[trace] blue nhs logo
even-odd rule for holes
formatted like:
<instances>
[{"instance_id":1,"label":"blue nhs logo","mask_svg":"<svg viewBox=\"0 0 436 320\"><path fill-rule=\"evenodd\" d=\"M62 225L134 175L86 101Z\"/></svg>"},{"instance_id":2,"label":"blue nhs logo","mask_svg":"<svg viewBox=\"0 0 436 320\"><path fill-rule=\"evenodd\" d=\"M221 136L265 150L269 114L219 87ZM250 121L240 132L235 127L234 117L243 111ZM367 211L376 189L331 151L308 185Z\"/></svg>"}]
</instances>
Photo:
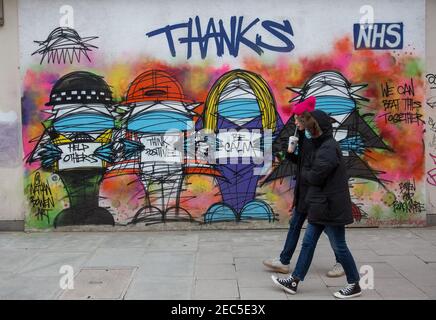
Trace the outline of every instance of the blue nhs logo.
<instances>
[{"instance_id":1,"label":"blue nhs logo","mask_svg":"<svg viewBox=\"0 0 436 320\"><path fill-rule=\"evenodd\" d=\"M381 50L398 49L403 49L403 23L375 23L373 24L354 24L354 45L356 50L363 49L377 49Z\"/></svg>"}]
</instances>

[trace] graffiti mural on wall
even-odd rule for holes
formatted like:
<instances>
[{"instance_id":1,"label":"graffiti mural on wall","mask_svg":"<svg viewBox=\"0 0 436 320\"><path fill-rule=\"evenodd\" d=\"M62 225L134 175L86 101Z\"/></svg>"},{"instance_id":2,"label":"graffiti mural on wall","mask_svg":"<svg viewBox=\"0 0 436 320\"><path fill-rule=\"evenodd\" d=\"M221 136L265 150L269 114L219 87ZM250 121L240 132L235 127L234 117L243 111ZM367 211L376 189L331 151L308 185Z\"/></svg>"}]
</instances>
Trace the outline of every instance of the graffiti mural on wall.
<instances>
[{"instance_id":1,"label":"graffiti mural on wall","mask_svg":"<svg viewBox=\"0 0 436 320\"><path fill-rule=\"evenodd\" d=\"M264 131L269 130L274 133L281 129L282 123L276 111L275 101L267 84L259 75L243 70L230 71L217 80L207 97L203 115L196 124L198 130L205 129L214 134L210 142L205 144L210 155L201 154L190 163L186 155L187 131L194 132L194 109L200 105L184 95L181 85L167 72L160 70L150 70L140 75L130 84L125 100L119 105L113 106L110 89L101 77L85 72L70 73L57 81L51 92L49 106L53 106L52 116L43 123L46 129L29 158L29 164L39 160L43 169L50 169L60 175L69 196L70 208L64 210L55 217L54 226L89 224L113 224L113 220L105 208L99 207L99 186L106 171L106 178L129 174L137 174L144 188L144 206L139 209L131 221L132 224L143 223L150 224L173 221L193 221L189 211L181 207L180 198L186 174L212 175L216 178L223 201L213 205L205 211L204 222L235 221L250 219L275 221L275 215L270 205L264 201L255 199L259 176L255 169L262 167L265 148ZM254 158L260 158L260 162L256 163Z\"/></svg>"},{"instance_id":2,"label":"graffiti mural on wall","mask_svg":"<svg viewBox=\"0 0 436 320\"><path fill-rule=\"evenodd\" d=\"M410 36L410 24L401 21L400 45L390 50L382 40L375 47L366 41L363 32L356 50L353 25L345 35L339 22L332 22L332 33L322 47L313 48L311 40L301 42L301 37L307 35L301 28L295 34L297 20L271 13L271 17L227 16L222 12L214 18L207 11L190 19L190 12L175 13L172 22L153 19L137 26L137 32L98 23L89 30L100 37L87 37L66 26L55 29L43 42L28 36L31 23L24 19L22 69L23 146L26 155L25 170L25 190L30 210L25 222L28 229L89 225L140 227L163 223L186 224L219 224L249 223L256 220L283 226L288 222L292 203L295 167L283 158L289 136L296 130L291 116L293 105L312 97L316 99L316 108L328 112L333 123L335 139L341 144L348 170L355 223L361 225L421 225L425 223L424 200L425 185L436 185L433 167L424 170L425 154L434 155L434 151L424 152L424 111L434 107L432 99L425 100L421 35ZM427 126L433 132L434 117L430 117ZM45 35L49 27L45 26L36 33ZM428 74L427 81L434 84L434 75ZM121 7L118 16L127 17ZM23 0L22 11L30 4ZM29 19L34 16L26 12L22 15ZM92 10L96 18L101 11ZM35 52L35 41L40 47ZM137 1L138 8L144 5Z\"/></svg>"},{"instance_id":3,"label":"graffiti mural on wall","mask_svg":"<svg viewBox=\"0 0 436 320\"><path fill-rule=\"evenodd\" d=\"M39 160L41 167L59 175L65 190L67 206L49 222L57 226L88 223L109 224L120 221L110 200L111 193L104 189L105 196L99 195L99 185L110 184L125 175L135 176L142 186L142 195L132 201L140 203L122 219L126 223L146 225L163 222L186 221L207 223L256 219L271 221L283 220L291 200L290 184L294 167L285 161L274 163L274 168L265 179L252 173L260 165L253 162L253 151L262 154L262 131L271 128L274 152L284 150L282 142L295 130L292 118L283 126L285 106L278 106L273 92L277 91L257 71L235 70L225 72L209 85L197 101L204 99L204 105L185 95L181 83L170 72L152 68L132 81L117 104L113 103L109 87L86 80L90 73L74 72L57 80L50 95L51 117L42 122L45 130L29 159L29 164ZM398 183L405 183L406 179L394 179L387 173L391 168L378 166L375 160L381 155L395 157L395 147L385 140L376 124L379 120L385 126L398 125L385 120L383 104L372 111L368 106L372 100L364 96L371 85L361 81L353 85L340 71L322 70L307 77L300 87L293 85L291 90L297 94L291 99L297 103L312 95L318 99L316 107L329 113L334 121L336 139L341 143L351 179L350 184L354 201L353 212L357 223L368 223L374 214L374 207L369 206L364 197L369 189L379 194L381 206L387 206L393 213L405 208L398 205L402 198ZM183 158L189 131L199 132L202 128L217 133L214 143L210 142L202 164L196 159L189 161ZM246 155L222 147L228 144L236 148L247 146L246 153L252 160L248 163L220 163L220 157L242 160ZM200 194L191 191L197 188L191 182L210 185L215 192ZM420 215L423 200L416 200L421 193L412 194L418 204L412 212L400 216ZM219 129L233 129L236 136L219 135ZM171 136L165 133L171 126L184 134ZM80 99L99 98L110 99L81 103ZM67 87L74 84L74 79L81 79L81 86ZM39 220L46 209L42 208L35 215ZM130 208L134 208L129 199L123 202ZM206 200L198 207L198 200L206 196ZM289 99L289 94L281 93L281 97ZM287 196L275 201L279 194ZM380 215L380 209L376 209L375 215ZM419 175L415 175L415 181L419 181ZM381 93L379 99L386 100ZM421 123L408 123L415 126Z\"/></svg>"}]
</instances>

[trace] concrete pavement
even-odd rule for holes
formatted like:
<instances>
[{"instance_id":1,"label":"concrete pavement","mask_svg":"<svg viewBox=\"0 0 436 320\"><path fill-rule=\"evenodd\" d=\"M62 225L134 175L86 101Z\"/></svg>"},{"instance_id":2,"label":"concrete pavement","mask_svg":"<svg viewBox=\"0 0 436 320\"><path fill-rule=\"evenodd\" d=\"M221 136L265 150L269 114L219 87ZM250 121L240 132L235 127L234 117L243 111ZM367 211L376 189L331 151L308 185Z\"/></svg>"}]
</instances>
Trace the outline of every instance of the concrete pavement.
<instances>
[{"instance_id":1,"label":"concrete pavement","mask_svg":"<svg viewBox=\"0 0 436 320\"><path fill-rule=\"evenodd\" d=\"M264 300L335 299L331 294L346 283L345 278L328 279L325 274L334 262L333 254L326 238L322 236L316 251L313 263L306 280L300 284L298 295L290 296L274 286L270 278L271 274L262 264L262 259L279 255L287 230L278 230L231 230L115 233L66 233L60 232L38 233L0 233L0 299L123 299L202 300L207 299ZM347 236L348 242L359 268L366 265L374 269L374 289L365 291L361 299L436 299L436 227L415 229L348 229ZM66 288L74 278L74 290L61 289L61 284ZM291 262L291 266L295 265L299 248Z\"/></svg>"}]
</instances>

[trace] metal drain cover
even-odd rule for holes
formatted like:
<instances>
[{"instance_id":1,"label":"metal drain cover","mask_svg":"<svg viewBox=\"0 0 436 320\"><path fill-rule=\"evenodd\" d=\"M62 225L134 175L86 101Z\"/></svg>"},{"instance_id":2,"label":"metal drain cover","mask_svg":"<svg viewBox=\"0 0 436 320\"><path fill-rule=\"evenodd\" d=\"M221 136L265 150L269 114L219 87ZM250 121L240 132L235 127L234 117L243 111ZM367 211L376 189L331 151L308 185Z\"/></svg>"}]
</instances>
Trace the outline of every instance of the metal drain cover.
<instances>
[{"instance_id":1,"label":"metal drain cover","mask_svg":"<svg viewBox=\"0 0 436 320\"><path fill-rule=\"evenodd\" d=\"M134 272L137 268L118 268L114 269L106 268L85 268L80 270L79 274L74 279L74 289L63 291L59 298L61 300L102 300L106 299L111 300L122 300L133 277Z\"/></svg>"}]
</instances>

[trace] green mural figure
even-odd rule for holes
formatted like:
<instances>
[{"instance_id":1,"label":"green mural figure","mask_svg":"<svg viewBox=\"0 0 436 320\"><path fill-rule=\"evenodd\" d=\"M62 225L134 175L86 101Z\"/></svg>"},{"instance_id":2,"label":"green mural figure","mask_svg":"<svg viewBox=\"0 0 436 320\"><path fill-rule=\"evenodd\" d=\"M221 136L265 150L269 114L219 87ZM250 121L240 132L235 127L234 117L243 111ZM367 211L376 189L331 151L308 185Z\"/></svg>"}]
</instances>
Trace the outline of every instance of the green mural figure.
<instances>
[{"instance_id":1,"label":"green mural figure","mask_svg":"<svg viewBox=\"0 0 436 320\"><path fill-rule=\"evenodd\" d=\"M57 81L53 87L50 96L50 100L46 105L52 107L52 116L43 122L45 131L29 158L29 162L41 161L42 168L56 172L60 177L68 194L70 205L56 216L54 223L54 227L81 225L114 225L114 218L108 210L99 206L99 187L102 181L107 163L113 161L111 140L114 127L114 119L110 111L112 103L112 93L108 85L102 77L88 72L74 72L64 76Z\"/></svg>"}]
</instances>

